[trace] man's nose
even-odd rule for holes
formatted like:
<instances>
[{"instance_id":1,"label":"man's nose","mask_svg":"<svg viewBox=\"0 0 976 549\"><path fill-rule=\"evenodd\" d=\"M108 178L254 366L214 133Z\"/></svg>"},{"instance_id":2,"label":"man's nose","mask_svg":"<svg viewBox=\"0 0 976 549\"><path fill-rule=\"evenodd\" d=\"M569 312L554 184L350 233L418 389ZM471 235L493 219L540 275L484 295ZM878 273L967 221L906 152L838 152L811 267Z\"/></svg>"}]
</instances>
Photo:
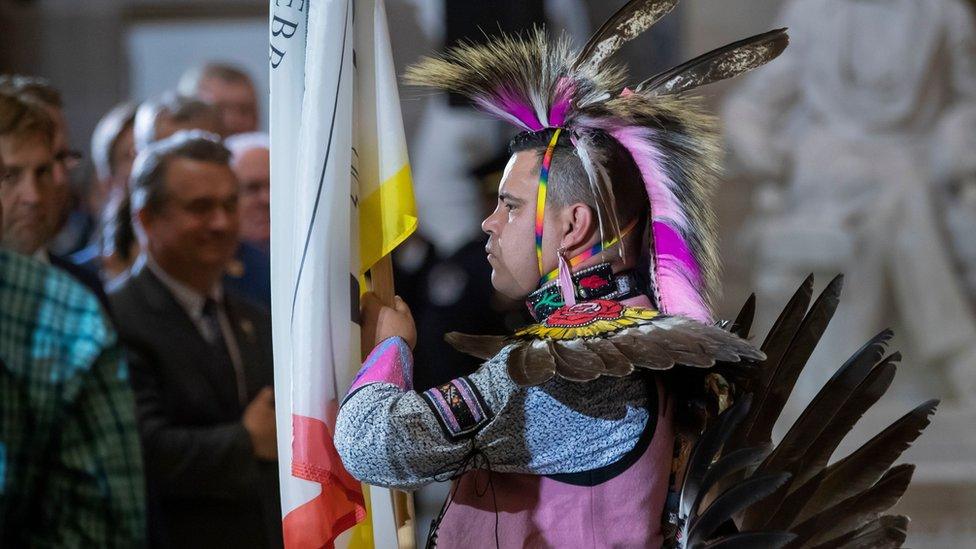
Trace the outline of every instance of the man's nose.
<instances>
[{"instance_id":1,"label":"man's nose","mask_svg":"<svg viewBox=\"0 0 976 549\"><path fill-rule=\"evenodd\" d=\"M494 220L498 210L496 209L487 217L483 221L481 225L482 231L489 235L493 235L496 233Z\"/></svg>"},{"instance_id":2,"label":"man's nose","mask_svg":"<svg viewBox=\"0 0 976 549\"><path fill-rule=\"evenodd\" d=\"M226 231L232 228L236 220L237 212L235 211L230 211L221 207L217 207L210 219L210 226L212 230Z\"/></svg>"},{"instance_id":3,"label":"man's nose","mask_svg":"<svg viewBox=\"0 0 976 549\"><path fill-rule=\"evenodd\" d=\"M32 176L28 176L27 180L20 186L20 191L18 194L21 202L29 204L39 204L42 198L43 192L41 188L42 182L36 177Z\"/></svg>"},{"instance_id":4,"label":"man's nose","mask_svg":"<svg viewBox=\"0 0 976 549\"><path fill-rule=\"evenodd\" d=\"M62 185L66 185L68 181L68 172L67 168L63 163L59 161L54 163L51 175L55 184Z\"/></svg>"}]
</instances>

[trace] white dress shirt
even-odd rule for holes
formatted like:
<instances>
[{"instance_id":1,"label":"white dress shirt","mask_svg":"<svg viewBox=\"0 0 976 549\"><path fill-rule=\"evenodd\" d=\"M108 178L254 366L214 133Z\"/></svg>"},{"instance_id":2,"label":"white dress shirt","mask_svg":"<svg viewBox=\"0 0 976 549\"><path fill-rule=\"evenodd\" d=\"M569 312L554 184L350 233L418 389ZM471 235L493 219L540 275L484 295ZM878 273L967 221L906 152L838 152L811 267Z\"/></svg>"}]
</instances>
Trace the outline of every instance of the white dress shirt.
<instances>
[{"instance_id":1,"label":"white dress shirt","mask_svg":"<svg viewBox=\"0 0 976 549\"><path fill-rule=\"evenodd\" d=\"M204 339L212 344L215 340L215 335L211 331L211 327L204 317L204 306L208 298L213 299L217 305L217 316L222 336L227 348L234 370L239 401L242 406L247 404L247 397L246 384L241 355L233 329L224 306L222 285L218 282L207 296L202 294L171 276L147 253L141 256L139 261L144 261L146 266L158 278L174 297L181 307L187 314ZM132 270L137 270L139 262Z\"/></svg>"}]
</instances>

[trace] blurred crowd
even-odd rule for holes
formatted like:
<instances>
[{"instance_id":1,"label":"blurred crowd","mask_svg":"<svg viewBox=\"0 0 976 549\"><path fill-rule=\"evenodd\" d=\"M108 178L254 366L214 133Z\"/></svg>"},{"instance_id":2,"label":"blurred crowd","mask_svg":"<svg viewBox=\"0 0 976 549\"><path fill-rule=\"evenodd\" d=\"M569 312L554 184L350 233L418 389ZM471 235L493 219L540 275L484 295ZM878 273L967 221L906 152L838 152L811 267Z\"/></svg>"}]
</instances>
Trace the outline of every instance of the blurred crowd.
<instances>
[{"instance_id":1,"label":"blurred crowd","mask_svg":"<svg viewBox=\"0 0 976 549\"><path fill-rule=\"evenodd\" d=\"M269 314L270 294L269 138L259 126L257 93L250 77L234 66L216 63L188 70L173 90L140 104L122 103L104 115L93 132L89 151L81 152L68 134L63 107L71 100L45 79L14 74L0 77L0 337L0 546L210 546L273 547L282 545L277 483L276 442ZM73 186L70 181L88 153L95 171L90 185Z\"/></svg>"}]
</instances>

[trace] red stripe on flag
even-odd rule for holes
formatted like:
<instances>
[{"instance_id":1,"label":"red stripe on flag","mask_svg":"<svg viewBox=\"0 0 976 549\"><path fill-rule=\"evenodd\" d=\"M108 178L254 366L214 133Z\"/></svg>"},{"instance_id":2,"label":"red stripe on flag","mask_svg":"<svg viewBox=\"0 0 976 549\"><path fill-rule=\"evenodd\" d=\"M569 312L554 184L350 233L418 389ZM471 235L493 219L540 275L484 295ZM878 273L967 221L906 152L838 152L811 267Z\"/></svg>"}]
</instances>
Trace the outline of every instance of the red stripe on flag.
<instances>
[{"instance_id":1,"label":"red stripe on flag","mask_svg":"<svg viewBox=\"0 0 976 549\"><path fill-rule=\"evenodd\" d=\"M293 476L322 484L322 491L318 496L288 513L283 520L284 545L289 548L312 548L331 547L333 541L341 532L352 527L367 516L361 485L344 469L334 445L332 433L324 422L317 419L293 414L293 441L292 472Z\"/></svg>"}]
</instances>

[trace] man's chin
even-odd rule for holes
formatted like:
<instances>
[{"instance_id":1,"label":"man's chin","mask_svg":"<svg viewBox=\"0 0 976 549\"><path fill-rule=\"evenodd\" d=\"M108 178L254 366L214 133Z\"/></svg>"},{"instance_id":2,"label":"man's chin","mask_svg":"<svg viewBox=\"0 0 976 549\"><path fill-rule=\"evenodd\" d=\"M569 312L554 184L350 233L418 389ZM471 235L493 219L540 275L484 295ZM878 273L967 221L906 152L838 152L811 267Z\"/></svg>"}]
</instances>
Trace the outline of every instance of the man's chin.
<instances>
[{"instance_id":1,"label":"man's chin","mask_svg":"<svg viewBox=\"0 0 976 549\"><path fill-rule=\"evenodd\" d=\"M200 253L194 254L195 256L192 262L200 266L215 269L220 269L225 267L234 260L234 253L228 254L226 252L206 251L201 251Z\"/></svg>"},{"instance_id":2,"label":"man's chin","mask_svg":"<svg viewBox=\"0 0 976 549\"><path fill-rule=\"evenodd\" d=\"M0 229L0 234L4 234L4 238L0 242L0 247L6 248L19 254L26 255L32 255L42 246L43 241L36 238L31 235L25 235L9 230L4 231Z\"/></svg>"},{"instance_id":3,"label":"man's chin","mask_svg":"<svg viewBox=\"0 0 976 549\"><path fill-rule=\"evenodd\" d=\"M510 279L498 274L494 268L491 274L491 284L496 291L509 299L515 301L522 301L532 292L527 292L521 289Z\"/></svg>"}]
</instances>

